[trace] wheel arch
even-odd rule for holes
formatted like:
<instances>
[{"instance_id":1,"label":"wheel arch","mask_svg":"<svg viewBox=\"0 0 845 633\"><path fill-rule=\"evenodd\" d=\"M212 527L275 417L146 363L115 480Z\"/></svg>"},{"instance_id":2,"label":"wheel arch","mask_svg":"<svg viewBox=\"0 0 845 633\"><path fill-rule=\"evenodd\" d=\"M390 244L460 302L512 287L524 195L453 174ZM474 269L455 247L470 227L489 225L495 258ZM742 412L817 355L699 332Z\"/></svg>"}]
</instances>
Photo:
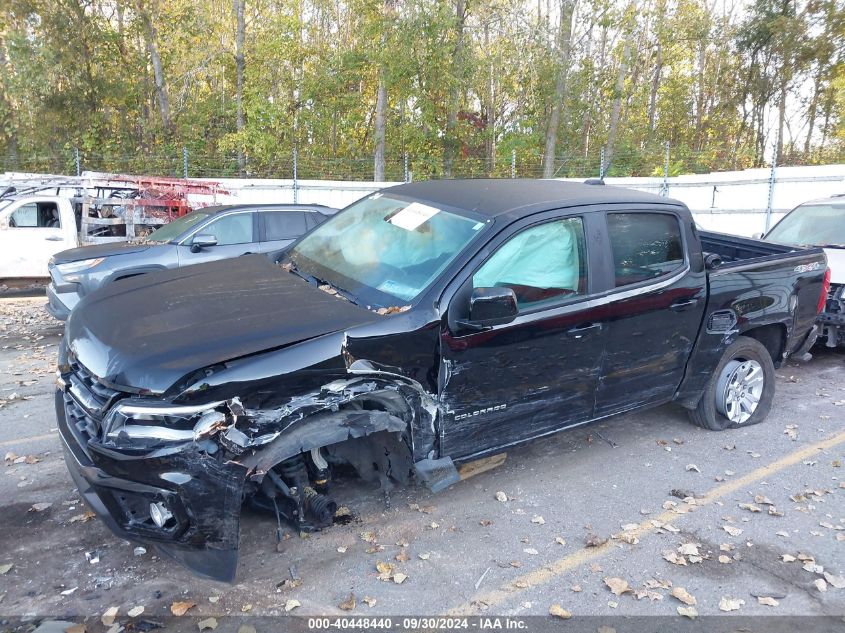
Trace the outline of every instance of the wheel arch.
<instances>
[{"instance_id":1,"label":"wheel arch","mask_svg":"<svg viewBox=\"0 0 845 633\"><path fill-rule=\"evenodd\" d=\"M741 332L741 336L745 336L756 340L763 345L770 354L773 364L777 367L781 364L786 345L787 337L787 329L785 325L781 323L769 323L771 324L760 325Z\"/></svg>"}]
</instances>

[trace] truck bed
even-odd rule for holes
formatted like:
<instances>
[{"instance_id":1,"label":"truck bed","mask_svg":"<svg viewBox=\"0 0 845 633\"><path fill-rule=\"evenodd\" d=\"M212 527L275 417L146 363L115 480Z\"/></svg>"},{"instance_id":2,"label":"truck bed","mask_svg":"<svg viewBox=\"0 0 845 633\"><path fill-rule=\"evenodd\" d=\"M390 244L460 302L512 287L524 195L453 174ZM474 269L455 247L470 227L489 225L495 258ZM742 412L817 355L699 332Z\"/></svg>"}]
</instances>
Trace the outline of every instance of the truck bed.
<instances>
[{"instance_id":1,"label":"truck bed","mask_svg":"<svg viewBox=\"0 0 845 633\"><path fill-rule=\"evenodd\" d=\"M700 240L705 256L710 253L718 255L722 260L724 267L733 264L745 263L751 260L763 260L768 257L777 259L789 253L803 254L804 249L798 249L789 246L726 234L714 232L699 231Z\"/></svg>"}]
</instances>

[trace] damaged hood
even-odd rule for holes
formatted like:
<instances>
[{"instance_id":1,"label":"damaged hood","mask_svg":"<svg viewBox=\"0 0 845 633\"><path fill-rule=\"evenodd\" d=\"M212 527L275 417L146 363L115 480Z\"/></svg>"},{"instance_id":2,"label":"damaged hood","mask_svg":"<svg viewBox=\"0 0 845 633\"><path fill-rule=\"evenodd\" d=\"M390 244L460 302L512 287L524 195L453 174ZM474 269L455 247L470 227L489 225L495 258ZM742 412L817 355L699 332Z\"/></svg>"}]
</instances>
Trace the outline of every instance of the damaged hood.
<instances>
[{"instance_id":1,"label":"damaged hood","mask_svg":"<svg viewBox=\"0 0 845 633\"><path fill-rule=\"evenodd\" d=\"M286 346L322 335L366 324L382 318L370 311L328 294L272 263L265 256L253 255L139 276L111 284L82 299L68 320L66 333L69 349L86 368L99 377L117 385L162 393L187 374L211 365L255 353Z\"/></svg>"}]
</instances>

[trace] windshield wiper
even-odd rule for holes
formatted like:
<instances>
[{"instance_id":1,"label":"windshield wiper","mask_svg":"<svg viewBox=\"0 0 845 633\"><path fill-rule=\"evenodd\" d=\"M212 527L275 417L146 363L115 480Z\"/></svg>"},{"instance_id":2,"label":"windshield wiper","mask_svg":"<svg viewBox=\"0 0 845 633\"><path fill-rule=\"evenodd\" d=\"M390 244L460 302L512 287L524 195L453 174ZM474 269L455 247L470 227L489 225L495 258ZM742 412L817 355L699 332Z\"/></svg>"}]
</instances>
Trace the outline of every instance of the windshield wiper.
<instances>
[{"instance_id":1,"label":"windshield wiper","mask_svg":"<svg viewBox=\"0 0 845 633\"><path fill-rule=\"evenodd\" d=\"M358 305L357 299L353 294L325 280L313 277L313 279L318 282L319 289L330 294L336 294L354 305Z\"/></svg>"},{"instance_id":2,"label":"windshield wiper","mask_svg":"<svg viewBox=\"0 0 845 633\"><path fill-rule=\"evenodd\" d=\"M299 271L295 263L290 260L281 266L282 268L298 276L309 283L316 285L321 290L330 294L335 294L355 305L358 305L358 300L354 295L343 289L323 279L318 278Z\"/></svg>"}]
</instances>

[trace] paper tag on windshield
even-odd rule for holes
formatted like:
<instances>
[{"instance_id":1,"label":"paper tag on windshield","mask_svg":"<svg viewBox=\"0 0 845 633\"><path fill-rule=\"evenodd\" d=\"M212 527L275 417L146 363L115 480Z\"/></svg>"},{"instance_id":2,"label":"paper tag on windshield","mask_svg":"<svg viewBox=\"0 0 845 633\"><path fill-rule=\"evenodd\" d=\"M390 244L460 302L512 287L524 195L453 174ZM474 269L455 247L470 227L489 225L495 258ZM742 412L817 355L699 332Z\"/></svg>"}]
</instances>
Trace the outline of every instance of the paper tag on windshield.
<instances>
[{"instance_id":1,"label":"paper tag on windshield","mask_svg":"<svg viewBox=\"0 0 845 633\"><path fill-rule=\"evenodd\" d=\"M440 212L440 209L428 206L417 202L413 202L403 209L391 217L389 221L394 225L407 230L412 231L416 229L426 221Z\"/></svg>"}]
</instances>

